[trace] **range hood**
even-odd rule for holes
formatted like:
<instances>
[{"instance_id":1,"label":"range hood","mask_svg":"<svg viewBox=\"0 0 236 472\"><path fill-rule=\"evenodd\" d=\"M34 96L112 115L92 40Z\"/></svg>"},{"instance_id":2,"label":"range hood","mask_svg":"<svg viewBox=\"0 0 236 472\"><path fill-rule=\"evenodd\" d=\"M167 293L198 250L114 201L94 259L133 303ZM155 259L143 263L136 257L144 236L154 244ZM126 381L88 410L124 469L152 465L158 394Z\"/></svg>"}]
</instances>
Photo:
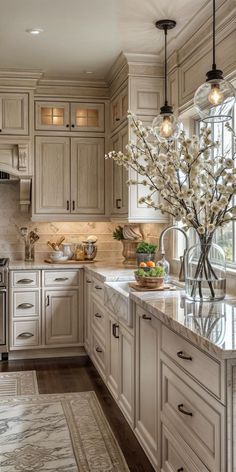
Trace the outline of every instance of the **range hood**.
<instances>
[{"instance_id":1,"label":"range hood","mask_svg":"<svg viewBox=\"0 0 236 472\"><path fill-rule=\"evenodd\" d=\"M0 143L0 182L8 183L6 182L19 181L20 183L20 193L19 198L22 211L28 211L29 207L31 203L31 187L32 177L31 152L30 143L25 141L15 142L9 140L4 143Z\"/></svg>"}]
</instances>

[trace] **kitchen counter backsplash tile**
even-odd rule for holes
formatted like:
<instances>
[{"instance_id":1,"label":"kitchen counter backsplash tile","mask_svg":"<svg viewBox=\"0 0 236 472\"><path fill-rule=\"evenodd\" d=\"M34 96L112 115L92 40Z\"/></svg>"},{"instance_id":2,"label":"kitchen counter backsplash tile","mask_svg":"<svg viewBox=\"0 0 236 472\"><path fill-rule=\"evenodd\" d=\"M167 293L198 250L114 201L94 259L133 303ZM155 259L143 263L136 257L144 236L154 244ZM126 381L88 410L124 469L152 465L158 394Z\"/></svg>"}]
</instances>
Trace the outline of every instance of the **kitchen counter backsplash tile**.
<instances>
[{"instance_id":1,"label":"kitchen counter backsplash tile","mask_svg":"<svg viewBox=\"0 0 236 472\"><path fill-rule=\"evenodd\" d=\"M77 243L85 239L92 234L98 236L98 260L122 261L122 245L119 241L115 241L112 234L115 228L119 223L115 222L70 222L32 223L29 214L20 212L19 199L19 184L15 181L14 183L0 184L0 219L1 223L0 228L0 256L9 257L13 260L20 260L24 259L24 243L18 231L18 227L27 226L33 229L37 227L40 238L39 242L35 246L35 260L42 260L48 256L49 249L46 242L51 239L57 239L60 235L65 235L67 242ZM142 224L141 227L144 234L145 238L154 243L158 242L160 233L165 226L161 224Z\"/></svg>"}]
</instances>

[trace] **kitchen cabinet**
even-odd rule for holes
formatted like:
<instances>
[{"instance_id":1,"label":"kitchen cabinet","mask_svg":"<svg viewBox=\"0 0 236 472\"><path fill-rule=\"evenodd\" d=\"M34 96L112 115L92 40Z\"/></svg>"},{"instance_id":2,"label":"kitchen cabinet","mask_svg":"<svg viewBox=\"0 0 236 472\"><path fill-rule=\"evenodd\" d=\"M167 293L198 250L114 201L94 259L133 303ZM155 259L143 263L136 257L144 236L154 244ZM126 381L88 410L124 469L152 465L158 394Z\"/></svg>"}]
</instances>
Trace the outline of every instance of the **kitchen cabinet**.
<instances>
[{"instance_id":1,"label":"kitchen cabinet","mask_svg":"<svg viewBox=\"0 0 236 472\"><path fill-rule=\"evenodd\" d=\"M119 324L119 371L120 375L119 382L119 398L118 402L120 407L132 428L134 425L134 383L135 371L134 354L135 350L134 343L134 333L129 330L123 325Z\"/></svg>"},{"instance_id":2,"label":"kitchen cabinet","mask_svg":"<svg viewBox=\"0 0 236 472\"><path fill-rule=\"evenodd\" d=\"M71 141L71 197L72 205L71 212L78 214L93 215L104 215L105 211L105 161L104 156L105 152L104 147L104 140L101 138L73 138Z\"/></svg>"},{"instance_id":3,"label":"kitchen cabinet","mask_svg":"<svg viewBox=\"0 0 236 472\"><path fill-rule=\"evenodd\" d=\"M112 159L111 166L111 171L112 175L111 179L112 187L112 198L111 217L113 218L118 217L119 219L121 215L127 217L128 213L128 193L129 191L127 183L128 177L128 171L122 166L118 166ZM125 127L121 130L111 138L111 144L110 146L112 150L125 152L125 147L128 143L128 134L127 127Z\"/></svg>"},{"instance_id":4,"label":"kitchen cabinet","mask_svg":"<svg viewBox=\"0 0 236 472\"><path fill-rule=\"evenodd\" d=\"M158 458L160 439L158 432L159 424L158 397L159 373L160 323L155 317L146 312L141 307L137 307L136 314L136 353L135 392L136 404L135 427L135 432L139 441L149 457L154 467L158 468Z\"/></svg>"},{"instance_id":5,"label":"kitchen cabinet","mask_svg":"<svg viewBox=\"0 0 236 472\"><path fill-rule=\"evenodd\" d=\"M91 276L85 272L84 277L84 330L84 342L85 348L88 354L90 353L91 345L91 302L90 304L91 298L91 290L93 281Z\"/></svg>"},{"instance_id":6,"label":"kitchen cabinet","mask_svg":"<svg viewBox=\"0 0 236 472\"><path fill-rule=\"evenodd\" d=\"M62 289L58 290L45 290L45 316L46 326L45 339L46 345L51 344L61 344L67 345L79 342L78 341L78 294L77 290L65 290Z\"/></svg>"},{"instance_id":7,"label":"kitchen cabinet","mask_svg":"<svg viewBox=\"0 0 236 472\"><path fill-rule=\"evenodd\" d=\"M93 287L96 286L96 280L97 279L93 278L93 283L91 297L90 315L91 317L91 358L94 364L104 381L106 382L106 354L107 350L106 329L106 312L102 303L102 300L93 293Z\"/></svg>"},{"instance_id":8,"label":"kitchen cabinet","mask_svg":"<svg viewBox=\"0 0 236 472\"><path fill-rule=\"evenodd\" d=\"M36 137L35 180L35 208L37 214L49 214L53 215L58 214L65 214L70 213L70 204L71 200L70 193L70 145L69 138L63 137Z\"/></svg>"},{"instance_id":9,"label":"kitchen cabinet","mask_svg":"<svg viewBox=\"0 0 236 472\"><path fill-rule=\"evenodd\" d=\"M107 359L107 383L110 390L111 390L114 397L117 401L119 394L119 336L119 325L114 317L109 314L108 317L108 333L107 354L108 352Z\"/></svg>"},{"instance_id":10,"label":"kitchen cabinet","mask_svg":"<svg viewBox=\"0 0 236 472\"><path fill-rule=\"evenodd\" d=\"M35 216L40 215L60 215L61 219L65 215L71 215L75 214L90 218L94 217L104 216L105 212L105 173L104 142L104 138L78 138L56 137L52 136L44 137L36 137L35 180Z\"/></svg>"},{"instance_id":11,"label":"kitchen cabinet","mask_svg":"<svg viewBox=\"0 0 236 472\"><path fill-rule=\"evenodd\" d=\"M57 270L10 270L9 316L10 351L30 349L44 349L58 347L65 347L77 346L83 342L83 321L82 317L83 303L83 294L81 280L81 270L73 269L64 270L61 269Z\"/></svg>"},{"instance_id":12,"label":"kitchen cabinet","mask_svg":"<svg viewBox=\"0 0 236 472\"><path fill-rule=\"evenodd\" d=\"M26 93L0 93L0 133L3 135L29 135L29 125L28 121L29 117L29 95Z\"/></svg>"},{"instance_id":13,"label":"kitchen cabinet","mask_svg":"<svg viewBox=\"0 0 236 472\"><path fill-rule=\"evenodd\" d=\"M104 114L104 103L76 102L48 101L35 101L35 129L38 131L57 131L92 132L104 132L105 121Z\"/></svg>"},{"instance_id":14,"label":"kitchen cabinet","mask_svg":"<svg viewBox=\"0 0 236 472\"><path fill-rule=\"evenodd\" d=\"M111 130L113 131L119 126L127 119L128 105L128 90L126 86L125 88L121 89L118 93L114 98L112 98L110 107L111 125Z\"/></svg>"}]
</instances>

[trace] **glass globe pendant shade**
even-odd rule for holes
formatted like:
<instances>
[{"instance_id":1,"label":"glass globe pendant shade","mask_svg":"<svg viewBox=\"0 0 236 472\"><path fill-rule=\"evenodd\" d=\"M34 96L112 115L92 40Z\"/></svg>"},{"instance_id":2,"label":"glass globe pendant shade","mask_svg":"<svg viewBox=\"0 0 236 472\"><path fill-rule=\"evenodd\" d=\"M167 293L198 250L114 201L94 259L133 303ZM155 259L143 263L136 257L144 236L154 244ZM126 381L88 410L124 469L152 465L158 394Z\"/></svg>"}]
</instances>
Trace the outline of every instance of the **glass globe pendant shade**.
<instances>
[{"instance_id":1,"label":"glass globe pendant shade","mask_svg":"<svg viewBox=\"0 0 236 472\"><path fill-rule=\"evenodd\" d=\"M177 117L172 113L172 107L168 107L169 111L165 105L161 110L160 114L154 118L152 125L155 134L160 141L169 141L176 140L179 136L181 128L181 124Z\"/></svg>"},{"instance_id":2,"label":"glass globe pendant shade","mask_svg":"<svg viewBox=\"0 0 236 472\"><path fill-rule=\"evenodd\" d=\"M226 80L224 80L222 75L222 78L219 78L208 80L202 85L199 87L195 93L194 100L194 104L202 121L211 123L224 122L229 121L232 117L232 110L235 103L235 89L231 83Z\"/></svg>"}]
</instances>

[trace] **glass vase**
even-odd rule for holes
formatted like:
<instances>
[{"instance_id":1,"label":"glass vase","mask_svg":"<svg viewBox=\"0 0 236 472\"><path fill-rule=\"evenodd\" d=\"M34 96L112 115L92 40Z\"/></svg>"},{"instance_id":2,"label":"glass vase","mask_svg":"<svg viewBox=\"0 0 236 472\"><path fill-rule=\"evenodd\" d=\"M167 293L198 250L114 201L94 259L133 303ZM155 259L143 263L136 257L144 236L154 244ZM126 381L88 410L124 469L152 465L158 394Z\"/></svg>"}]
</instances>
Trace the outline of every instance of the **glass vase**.
<instances>
[{"instance_id":1,"label":"glass vase","mask_svg":"<svg viewBox=\"0 0 236 472\"><path fill-rule=\"evenodd\" d=\"M219 246L213 243L205 244L202 242L191 247L187 252L185 260L185 289L187 298L196 301L214 301L221 300L225 297L226 291L226 270L225 255L223 249Z\"/></svg>"}]
</instances>

